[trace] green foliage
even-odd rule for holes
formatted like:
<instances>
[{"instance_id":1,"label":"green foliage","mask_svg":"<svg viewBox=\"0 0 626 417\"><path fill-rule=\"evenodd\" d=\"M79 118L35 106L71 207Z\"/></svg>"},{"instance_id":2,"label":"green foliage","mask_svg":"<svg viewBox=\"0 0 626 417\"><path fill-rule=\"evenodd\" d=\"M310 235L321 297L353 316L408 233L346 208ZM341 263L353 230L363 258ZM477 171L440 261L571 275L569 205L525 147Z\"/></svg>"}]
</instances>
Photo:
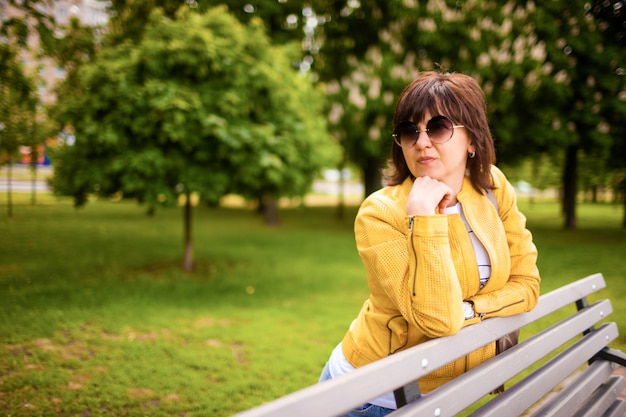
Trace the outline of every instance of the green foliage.
<instances>
[{"instance_id":1,"label":"green foliage","mask_svg":"<svg viewBox=\"0 0 626 417\"><path fill-rule=\"evenodd\" d=\"M626 86L626 82L623 72L620 68L623 64L624 44L609 36L604 25L598 22L589 11L589 3L584 1L572 1L565 6L543 1L530 15L536 26L534 30L545 45L546 57L546 76L542 79L539 93L546 104L535 107L534 112L549 115L547 121L552 131L545 132L553 138L552 146L559 148L573 144L587 152L600 153L606 152L613 140L607 125L607 114L611 113L620 101L619 95Z\"/></svg>"},{"instance_id":2,"label":"green foliage","mask_svg":"<svg viewBox=\"0 0 626 417\"><path fill-rule=\"evenodd\" d=\"M191 274L180 271L178 264L180 217L177 209L164 208L158 217L146 217L131 202L92 201L89 210L73 211L71 199L40 196L40 206L29 206L27 194L19 194L16 203L21 206L13 221L0 221L0 332L0 411L7 415L75 415L228 416L315 383L330 352L340 340L368 294L364 271L354 245L353 220L357 208L351 207L345 220L337 220L331 207L284 209L282 228L266 228L249 210L199 207L195 208L198 268ZM527 216L538 248L543 293L594 272L603 272L609 287L599 296L611 298L614 312L608 317L619 324L620 337L613 346L626 350L626 291L623 255L626 244L625 230L619 230L619 206L581 204L579 231L560 231L560 209L555 202L536 202L531 205L522 199L520 207Z\"/></svg>"},{"instance_id":3,"label":"green foliage","mask_svg":"<svg viewBox=\"0 0 626 417\"><path fill-rule=\"evenodd\" d=\"M381 164L388 155L390 123L395 98L402 87L412 79L417 71L434 68L471 73L480 80L486 92L499 161L512 164L522 159L544 153L555 154L567 147L577 148L572 152L600 165L605 177L593 181L607 183L624 177L624 115L626 111L624 57L624 8L619 0L577 0L563 4L553 1L525 2L472 1L460 2L439 1L367 0L358 2L316 1L312 8L299 2L198 0L185 1L115 0L110 3L110 25L103 43L113 46L129 42L139 45L151 22L151 11L159 5L165 19L175 20L180 11L204 11L221 4L245 23L264 27L275 43L301 45L301 49L290 54L288 65L300 63L304 54L330 100L326 109L332 135L344 148L345 158L362 168L368 192L380 186L377 176ZM65 47L52 41L53 22L37 10L42 1L11 1L33 18L46 51L73 68L90 57L94 48L85 28L78 28L75 21L66 30ZM10 19L2 23L2 34L10 33L23 45L28 34L33 31L26 19ZM71 88L77 84L71 67L61 97L72 97L81 93ZM274 168L263 174L275 183L280 177ZM278 167L277 161L263 156L266 167ZM272 126L261 126L260 135L272 135ZM159 188L156 194L169 199L170 191ZM573 160L561 166L572 172ZM244 190L246 195L258 194L257 190ZM237 97L224 96L232 105ZM195 73L193 68L180 74ZM171 94L186 94L171 89ZM201 74L205 67L194 69Z\"/></svg>"},{"instance_id":4,"label":"green foliage","mask_svg":"<svg viewBox=\"0 0 626 417\"><path fill-rule=\"evenodd\" d=\"M561 154L551 155L543 154L533 158L529 158L512 165L502 165L500 167L512 183L523 181L530 183L533 188L541 191L551 189L558 190L561 184L561 178L560 174L562 170L561 164L562 158Z\"/></svg>"},{"instance_id":5,"label":"green foliage","mask_svg":"<svg viewBox=\"0 0 626 417\"><path fill-rule=\"evenodd\" d=\"M32 132L34 128L36 111L39 100L36 95L35 78L27 73L19 57L20 50L27 47L27 38L32 29L26 18L11 17L0 21L0 33L5 39L0 45L0 163L13 163L20 145L25 145L27 141L31 140Z\"/></svg>"},{"instance_id":6,"label":"green foliage","mask_svg":"<svg viewBox=\"0 0 626 417\"><path fill-rule=\"evenodd\" d=\"M201 15L181 9L174 20L167 19L160 11L154 10L139 43L128 42L112 47L104 47L94 62L83 66L79 73L81 92L60 102L59 114L75 128L77 138L75 146L62 149L54 162L58 170L52 183L59 194L74 195L78 204L84 203L88 192L109 195L120 192L152 206L177 202L175 196L183 191L198 193L202 200L214 203L228 191L256 197L267 194L277 197L304 194L320 168L332 163L333 149L318 111L322 98L291 66L292 53L285 48L272 46L259 24L241 25L222 8L214 8Z\"/></svg>"},{"instance_id":7,"label":"green foliage","mask_svg":"<svg viewBox=\"0 0 626 417\"><path fill-rule=\"evenodd\" d=\"M623 158L618 157L623 135L622 122L626 102L623 98L625 83L623 64L624 49L623 8L618 1L573 1L565 5L554 1L524 2L469 1L465 2L419 2L366 0L358 2L318 1L313 11L320 19L312 42L321 45L319 52L314 54L313 70L326 87L330 101L328 110L331 132L341 143L349 160L356 163L365 171L377 171L389 152L390 122L394 101L401 89L420 71L436 68L469 73L479 79L486 92L499 161L513 164L522 159L544 153L554 153L568 146L575 146L614 166L623 171ZM233 10L239 9L239 17L244 20L253 14L269 20L263 13L271 7L260 1L246 14L241 2L233 2ZM281 8L283 20L294 11ZM380 187L377 179L375 184L366 185L366 191Z\"/></svg>"},{"instance_id":8,"label":"green foliage","mask_svg":"<svg viewBox=\"0 0 626 417\"><path fill-rule=\"evenodd\" d=\"M27 75L18 57L17 50L9 43L0 43L0 163L13 163L20 145L25 145L31 138L36 121L36 108L39 101L37 97L34 78Z\"/></svg>"},{"instance_id":9,"label":"green foliage","mask_svg":"<svg viewBox=\"0 0 626 417\"><path fill-rule=\"evenodd\" d=\"M142 37L146 27L149 23L151 14L154 9L159 7L166 17L173 19L179 8L187 5L191 2L183 2L176 0L162 0L158 1L150 0L110 0L108 7L109 22L106 37L106 43L110 45L117 45L126 42L139 43Z\"/></svg>"},{"instance_id":10,"label":"green foliage","mask_svg":"<svg viewBox=\"0 0 626 417\"><path fill-rule=\"evenodd\" d=\"M0 23L0 35L9 39L19 48L27 48L29 36L37 35L39 39L41 48L47 51L54 39L53 32L56 24L53 17L42 11L53 2L46 0L8 0L8 4L19 11L10 15L5 15Z\"/></svg>"},{"instance_id":11,"label":"green foliage","mask_svg":"<svg viewBox=\"0 0 626 417\"><path fill-rule=\"evenodd\" d=\"M221 5L228 7L229 12L237 17L242 23L247 24L253 20L260 18L268 34L272 39L273 43L278 44L287 44L293 42L295 39L297 44L305 34L302 27L297 26L304 26L307 16L304 16L304 9L310 7L300 1L257 0L253 2L246 0L197 0L197 5L199 9ZM297 19L297 23L287 23L287 17L290 16L290 20Z\"/></svg>"},{"instance_id":12,"label":"green foliage","mask_svg":"<svg viewBox=\"0 0 626 417\"><path fill-rule=\"evenodd\" d=\"M367 171L378 170L382 161L389 155L391 122L396 98L403 87L411 81L419 71L436 69L469 73L480 80L486 92L498 147L503 157L513 155L512 149L519 155L519 143L537 137L531 130L534 125L524 117L525 107L536 99L536 87L529 85L533 79L541 77L544 55L533 33L528 11L512 2L503 5L497 2L411 2L371 0L348 6L340 2L323 2L315 7L318 14L329 17L320 29L324 40L314 69L326 83L331 103L329 120L333 134L340 139L349 159ZM536 148L525 146L523 151L530 152ZM380 184L372 184L375 189Z\"/></svg>"}]
</instances>

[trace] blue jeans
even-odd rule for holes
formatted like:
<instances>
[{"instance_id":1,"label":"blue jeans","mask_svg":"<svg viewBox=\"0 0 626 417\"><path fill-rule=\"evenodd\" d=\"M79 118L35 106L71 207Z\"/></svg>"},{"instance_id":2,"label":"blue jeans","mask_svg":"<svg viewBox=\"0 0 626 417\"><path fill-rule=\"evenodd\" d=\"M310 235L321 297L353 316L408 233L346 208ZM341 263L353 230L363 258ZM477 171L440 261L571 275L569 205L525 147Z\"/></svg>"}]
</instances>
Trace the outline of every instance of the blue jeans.
<instances>
[{"instance_id":1,"label":"blue jeans","mask_svg":"<svg viewBox=\"0 0 626 417\"><path fill-rule=\"evenodd\" d=\"M383 417L389 414L395 410L379 406L368 403L361 406L340 417ZM320 383L324 381L332 379L329 369L329 366L327 362L321 374L319 381Z\"/></svg>"}]
</instances>

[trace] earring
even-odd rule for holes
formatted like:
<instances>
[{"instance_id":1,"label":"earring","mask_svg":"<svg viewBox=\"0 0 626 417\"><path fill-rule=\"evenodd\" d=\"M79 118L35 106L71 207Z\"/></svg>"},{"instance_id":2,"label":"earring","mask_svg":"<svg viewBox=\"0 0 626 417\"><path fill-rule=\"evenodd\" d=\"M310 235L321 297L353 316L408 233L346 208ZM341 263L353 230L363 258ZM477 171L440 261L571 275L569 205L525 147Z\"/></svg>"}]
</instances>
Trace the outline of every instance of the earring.
<instances>
[{"instance_id":1,"label":"earring","mask_svg":"<svg viewBox=\"0 0 626 417\"><path fill-rule=\"evenodd\" d=\"M474 150L473 152L469 152L468 154L469 158L474 158L476 154L476 153Z\"/></svg>"}]
</instances>

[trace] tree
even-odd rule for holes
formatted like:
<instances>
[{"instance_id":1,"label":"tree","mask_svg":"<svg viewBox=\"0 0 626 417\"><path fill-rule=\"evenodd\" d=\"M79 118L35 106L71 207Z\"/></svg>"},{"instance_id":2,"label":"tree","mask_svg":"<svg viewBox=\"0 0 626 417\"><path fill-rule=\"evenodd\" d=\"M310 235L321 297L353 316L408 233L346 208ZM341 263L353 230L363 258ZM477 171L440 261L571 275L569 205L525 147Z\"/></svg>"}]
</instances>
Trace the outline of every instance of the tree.
<instances>
[{"instance_id":1,"label":"tree","mask_svg":"<svg viewBox=\"0 0 626 417\"><path fill-rule=\"evenodd\" d=\"M290 1L260 0L253 1L247 0L189 0L185 1L175 0L156 1L152 0L111 0L108 9L110 20L110 24L108 28L107 43L115 45L131 40L135 44L142 38L145 28L149 21L149 17L152 10L159 7L168 18L175 19L176 13L182 8L190 8L198 12L202 13L211 8L218 6L226 7L229 13L235 16L245 26L253 20L264 26L267 34L272 40L272 44L300 43L305 34L302 28L301 19L307 20L303 10L311 8L299 2Z\"/></svg>"},{"instance_id":2,"label":"tree","mask_svg":"<svg viewBox=\"0 0 626 417\"><path fill-rule=\"evenodd\" d=\"M305 31L307 23L312 11L311 5L306 2L298 1L254 0L198 0L197 4L199 9L221 5L228 7L229 12L235 16L242 23L247 24L253 20L261 19L262 23L271 39L274 44L300 43L306 35ZM305 52L308 48L302 48Z\"/></svg>"},{"instance_id":3,"label":"tree","mask_svg":"<svg viewBox=\"0 0 626 417\"><path fill-rule=\"evenodd\" d=\"M340 139L349 159L363 169L366 195L381 186L380 170L389 154L392 116L396 98L403 87L411 81L419 71L437 69L469 73L479 79L485 88L491 112L514 107L518 96L530 98L526 79L529 74L536 74L541 67L542 53L532 44L533 38L527 38L523 21L527 14L523 9L517 10L515 4L481 1L458 2L432 1L426 2L369 0L358 2L322 2L316 5L316 12L325 17L326 22L321 29L323 41L314 69L327 86L331 105L329 117L333 134ZM512 140L506 128L524 126L526 122L514 112L501 111L494 127L499 144L509 148Z\"/></svg>"},{"instance_id":4,"label":"tree","mask_svg":"<svg viewBox=\"0 0 626 417\"><path fill-rule=\"evenodd\" d=\"M300 195L307 191L316 172L331 161L333 144L325 133L324 122L316 111L322 95L313 89L309 81L293 71L289 50L271 45L260 24L241 25L220 6L200 15L185 9L178 10L175 20L166 19L162 11L155 8L140 40L103 48L92 63L84 64L78 73L80 92L59 102L61 122L72 125L76 135L75 146L64 146L55 158L54 190L58 193L73 195L78 206L85 204L88 194L109 195L120 192L148 205L150 211L162 204L174 204L181 194L185 196L184 215L185 246L184 269L189 271L193 267L191 232L192 219L191 194L197 195L203 201L215 204L227 193L234 192L252 196L266 195L274 197Z\"/></svg>"},{"instance_id":5,"label":"tree","mask_svg":"<svg viewBox=\"0 0 626 417\"><path fill-rule=\"evenodd\" d=\"M544 137L550 137L548 149L564 149L563 192L562 203L566 229L576 229L576 200L579 188L578 184L579 158L584 155L606 163L613 142L624 140L610 128L619 126L609 115L615 114L618 108L624 106L619 97L626 85L626 80L620 69L623 65L624 48L623 42L606 35L607 28L592 14L589 2L578 0L564 4L547 1L538 2L536 8L529 17L535 23L534 31L545 44L546 54L546 76L540 81L539 94L544 99L531 109L531 117L545 120L545 125L552 129L544 129Z\"/></svg>"},{"instance_id":6,"label":"tree","mask_svg":"<svg viewBox=\"0 0 626 417\"><path fill-rule=\"evenodd\" d=\"M118 45L126 42L139 43L143 37L146 27L150 25L150 18L152 11L158 7L165 16L170 19L175 19L177 11L181 8L186 8L192 1L166 0L159 1L149 0L110 0L108 8L109 20L105 42L109 45Z\"/></svg>"},{"instance_id":7,"label":"tree","mask_svg":"<svg viewBox=\"0 0 626 417\"><path fill-rule=\"evenodd\" d=\"M8 18L3 19L0 25L0 34L5 40L0 46L0 99L2 103L0 119L1 133L0 148L4 151L9 167L9 190L8 196L9 215L11 215L11 167L19 146L30 148L30 163L33 183L31 203L35 203L36 189L35 185L39 147L44 143L45 139L53 134L54 128L47 117L35 87L42 81L36 74L28 74L20 56L25 53L38 58L43 55L58 56L59 43L53 34L60 29L52 16L44 12L47 6L52 6L51 2L44 0L21 1L9 0L8 5L12 8Z\"/></svg>"},{"instance_id":8,"label":"tree","mask_svg":"<svg viewBox=\"0 0 626 417\"><path fill-rule=\"evenodd\" d=\"M36 108L39 102L36 92L34 79L25 74L25 70L18 58L18 49L8 43L0 43L0 163L6 163L8 167L7 213L9 218L12 217L12 192L11 188L12 176L12 167L20 146L26 143L36 123L35 116Z\"/></svg>"},{"instance_id":9,"label":"tree","mask_svg":"<svg viewBox=\"0 0 626 417\"><path fill-rule=\"evenodd\" d=\"M603 129L609 128L611 133L612 141L608 159L608 168L612 171L611 176L616 203L621 198L623 209L622 227L626 228L626 139L626 126L623 121L626 114L626 72L624 67L623 58L626 54L626 27L624 23L626 19L626 8L620 0L603 1L595 0L587 9L594 16L603 35L603 42L612 44L612 50L622 51L615 57L622 59L621 64L615 69L615 74L621 81L616 87L617 94L609 97L611 105L603 108L607 123L602 125Z\"/></svg>"},{"instance_id":10,"label":"tree","mask_svg":"<svg viewBox=\"0 0 626 417\"><path fill-rule=\"evenodd\" d=\"M623 8L620 1L587 2L580 0L564 4L549 0L539 2L511 1L505 3L492 1L449 2L433 0L426 2L365 0L358 2L321 2L316 5L316 12L328 17L322 28L324 40L314 69L329 87L331 130L339 138L350 159L363 168L367 194L380 186L379 171L389 146L389 137L393 98L416 72L438 67L444 70L466 72L479 79L486 93L499 161L512 163L522 158L565 149L563 169L563 206L566 228L574 228L578 170L577 161L582 153L606 164L609 149L616 148L623 139L622 119L624 114L623 27Z\"/></svg>"},{"instance_id":11,"label":"tree","mask_svg":"<svg viewBox=\"0 0 626 417\"><path fill-rule=\"evenodd\" d=\"M40 149L44 144L47 138L50 137L55 130L48 121L42 109L38 108L29 114L29 119L25 124L23 146L29 150L29 159L28 164L31 174L31 204L35 206L36 202L37 189L36 184L39 160L41 156Z\"/></svg>"},{"instance_id":12,"label":"tree","mask_svg":"<svg viewBox=\"0 0 626 417\"><path fill-rule=\"evenodd\" d=\"M18 81L25 83L21 86L0 84L0 153L8 167L8 182L7 205L8 217L12 217L12 192L11 188L12 176L12 167L14 163L20 147L27 144L36 126L35 113L35 106L38 100L34 93L34 83L26 77L24 78L19 77ZM16 81L15 77L11 81Z\"/></svg>"}]
</instances>

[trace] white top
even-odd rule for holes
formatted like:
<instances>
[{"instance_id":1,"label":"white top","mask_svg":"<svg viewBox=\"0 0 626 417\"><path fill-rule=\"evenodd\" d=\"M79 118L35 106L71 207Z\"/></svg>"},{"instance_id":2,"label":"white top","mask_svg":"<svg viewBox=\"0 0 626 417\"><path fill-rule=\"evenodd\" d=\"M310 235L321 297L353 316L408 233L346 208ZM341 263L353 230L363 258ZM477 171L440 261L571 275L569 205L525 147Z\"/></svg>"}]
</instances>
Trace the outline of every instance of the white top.
<instances>
[{"instance_id":1,"label":"white top","mask_svg":"<svg viewBox=\"0 0 626 417\"><path fill-rule=\"evenodd\" d=\"M483 245L475 235L466 219L460 203L457 204L444 210L445 214L452 214L456 213L460 214L461 219L465 225L473 246L478 266L480 281L480 288L482 289L486 284L491 274L491 263L487 251Z\"/></svg>"}]
</instances>

